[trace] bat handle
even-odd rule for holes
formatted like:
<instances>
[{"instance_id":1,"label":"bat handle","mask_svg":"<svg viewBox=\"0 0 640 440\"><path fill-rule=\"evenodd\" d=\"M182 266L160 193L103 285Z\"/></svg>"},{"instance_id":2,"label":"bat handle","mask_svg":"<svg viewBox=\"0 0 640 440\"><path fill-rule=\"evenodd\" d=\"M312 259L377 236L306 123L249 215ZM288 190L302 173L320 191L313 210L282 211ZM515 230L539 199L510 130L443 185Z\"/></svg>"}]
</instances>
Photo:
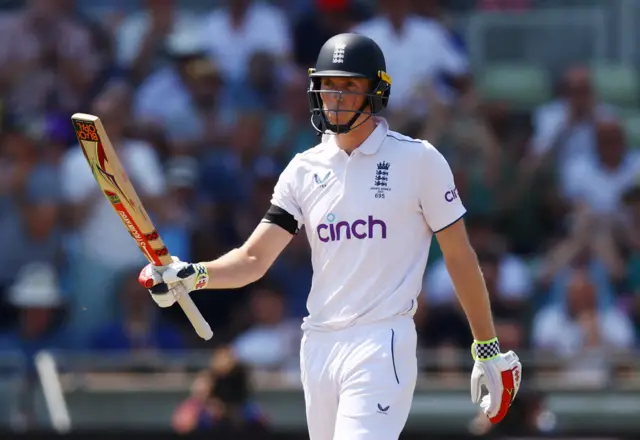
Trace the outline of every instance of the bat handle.
<instances>
[{"instance_id":1,"label":"bat handle","mask_svg":"<svg viewBox=\"0 0 640 440\"><path fill-rule=\"evenodd\" d=\"M150 289L156 285L162 283L163 281L161 274L166 268L164 267L166 266L156 266L156 270L152 272L152 277L147 278L144 283L144 287L147 289Z\"/></svg>"},{"instance_id":2,"label":"bat handle","mask_svg":"<svg viewBox=\"0 0 640 440\"><path fill-rule=\"evenodd\" d=\"M210 327L193 301L189 294L186 293L181 295L178 303L189 320L198 335L205 340L209 340L213 337L213 332Z\"/></svg>"},{"instance_id":3,"label":"bat handle","mask_svg":"<svg viewBox=\"0 0 640 440\"><path fill-rule=\"evenodd\" d=\"M186 291L185 293L180 296L178 303L189 320L198 335L205 340L209 340L213 337L213 332L192 299ZM150 290L154 285L163 282L159 273L162 273L166 266L157 266L157 272L154 271L154 277L150 278L145 281L145 287Z\"/></svg>"}]
</instances>

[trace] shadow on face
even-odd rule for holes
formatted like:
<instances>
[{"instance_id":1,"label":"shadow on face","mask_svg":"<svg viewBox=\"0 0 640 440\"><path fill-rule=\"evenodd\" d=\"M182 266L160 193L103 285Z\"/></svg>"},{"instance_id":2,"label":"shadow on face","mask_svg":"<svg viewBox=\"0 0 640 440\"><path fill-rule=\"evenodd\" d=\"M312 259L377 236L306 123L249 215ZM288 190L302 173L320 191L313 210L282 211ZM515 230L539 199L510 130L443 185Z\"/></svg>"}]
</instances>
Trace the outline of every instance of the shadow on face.
<instances>
[{"instance_id":1,"label":"shadow on face","mask_svg":"<svg viewBox=\"0 0 640 440\"><path fill-rule=\"evenodd\" d=\"M324 90L320 94L323 104L323 109L328 120L331 124L338 125L347 124L353 118L355 113L361 109L367 97L364 95L370 92L370 83L368 79L362 78L336 77L327 77L322 79L321 84L321 90Z\"/></svg>"}]
</instances>

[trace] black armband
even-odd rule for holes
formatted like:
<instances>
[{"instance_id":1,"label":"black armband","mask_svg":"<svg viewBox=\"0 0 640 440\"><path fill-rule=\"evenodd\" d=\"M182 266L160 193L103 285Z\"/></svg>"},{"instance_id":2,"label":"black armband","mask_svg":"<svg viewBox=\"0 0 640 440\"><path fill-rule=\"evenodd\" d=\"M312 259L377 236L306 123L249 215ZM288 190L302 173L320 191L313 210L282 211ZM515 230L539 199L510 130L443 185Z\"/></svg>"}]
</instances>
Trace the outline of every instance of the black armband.
<instances>
[{"instance_id":1,"label":"black armband","mask_svg":"<svg viewBox=\"0 0 640 440\"><path fill-rule=\"evenodd\" d=\"M298 223L294 216L278 206L272 204L263 219L263 222L271 223L279 226L285 230L295 236L299 231Z\"/></svg>"}]
</instances>

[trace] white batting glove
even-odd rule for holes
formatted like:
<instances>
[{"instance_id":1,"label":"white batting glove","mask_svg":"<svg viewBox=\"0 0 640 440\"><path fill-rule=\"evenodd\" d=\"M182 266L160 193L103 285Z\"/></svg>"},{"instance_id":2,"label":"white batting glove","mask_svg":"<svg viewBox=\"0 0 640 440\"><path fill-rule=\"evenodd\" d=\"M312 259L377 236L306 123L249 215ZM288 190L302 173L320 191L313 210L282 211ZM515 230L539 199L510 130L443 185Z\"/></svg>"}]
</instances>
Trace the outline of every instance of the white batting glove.
<instances>
[{"instance_id":1,"label":"white batting glove","mask_svg":"<svg viewBox=\"0 0 640 440\"><path fill-rule=\"evenodd\" d=\"M498 338L487 341L475 341L472 345L472 355L475 361L471 377L471 398L474 403L480 403L480 407L493 424L500 422L506 415L513 400L516 396L521 383L522 366L517 355L512 351L502 354L500 350ZM482 386L487 390L487 395L482 396Z\"/></svg>"},{"instance_id":2,"label":"white batting glove","mask_svg":"<svg viewBox=\"0 0 640 440\"><path fill-rule=\"evenodd\" d=\"M141 270L138 280L141 285L148 289L154 302L160 307L165 308L170 307L178 301L183 294L187 294L192 291L206 288L209 278L207 270L204 264L198 263L194 264L180 261L178 257L172 257L173 262L165 266L157 266L149 264Z\"/></svg>"}]
</instances>

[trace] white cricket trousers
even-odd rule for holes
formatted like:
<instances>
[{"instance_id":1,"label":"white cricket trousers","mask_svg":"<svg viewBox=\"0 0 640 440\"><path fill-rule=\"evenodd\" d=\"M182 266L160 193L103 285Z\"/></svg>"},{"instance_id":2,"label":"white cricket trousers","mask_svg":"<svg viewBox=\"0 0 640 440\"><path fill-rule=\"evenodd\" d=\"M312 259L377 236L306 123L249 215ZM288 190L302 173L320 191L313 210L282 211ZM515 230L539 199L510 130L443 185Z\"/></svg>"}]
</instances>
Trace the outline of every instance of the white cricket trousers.
<instances>
[{"instance_id":1,"label":"white cricket trousers","mask_svg":"<svg viewBox=\"0 0 640 440\"><path fill-rule=\"evenodd\" d=\"M301 375L306 404L306 414L310 440L397 440L407 420L411 406L417 378L417 336L413 319L409 316L398 316L379 322L355 326L335 331L306 331L302 339L301 352Z\"/></svg>"}]
</instances>

